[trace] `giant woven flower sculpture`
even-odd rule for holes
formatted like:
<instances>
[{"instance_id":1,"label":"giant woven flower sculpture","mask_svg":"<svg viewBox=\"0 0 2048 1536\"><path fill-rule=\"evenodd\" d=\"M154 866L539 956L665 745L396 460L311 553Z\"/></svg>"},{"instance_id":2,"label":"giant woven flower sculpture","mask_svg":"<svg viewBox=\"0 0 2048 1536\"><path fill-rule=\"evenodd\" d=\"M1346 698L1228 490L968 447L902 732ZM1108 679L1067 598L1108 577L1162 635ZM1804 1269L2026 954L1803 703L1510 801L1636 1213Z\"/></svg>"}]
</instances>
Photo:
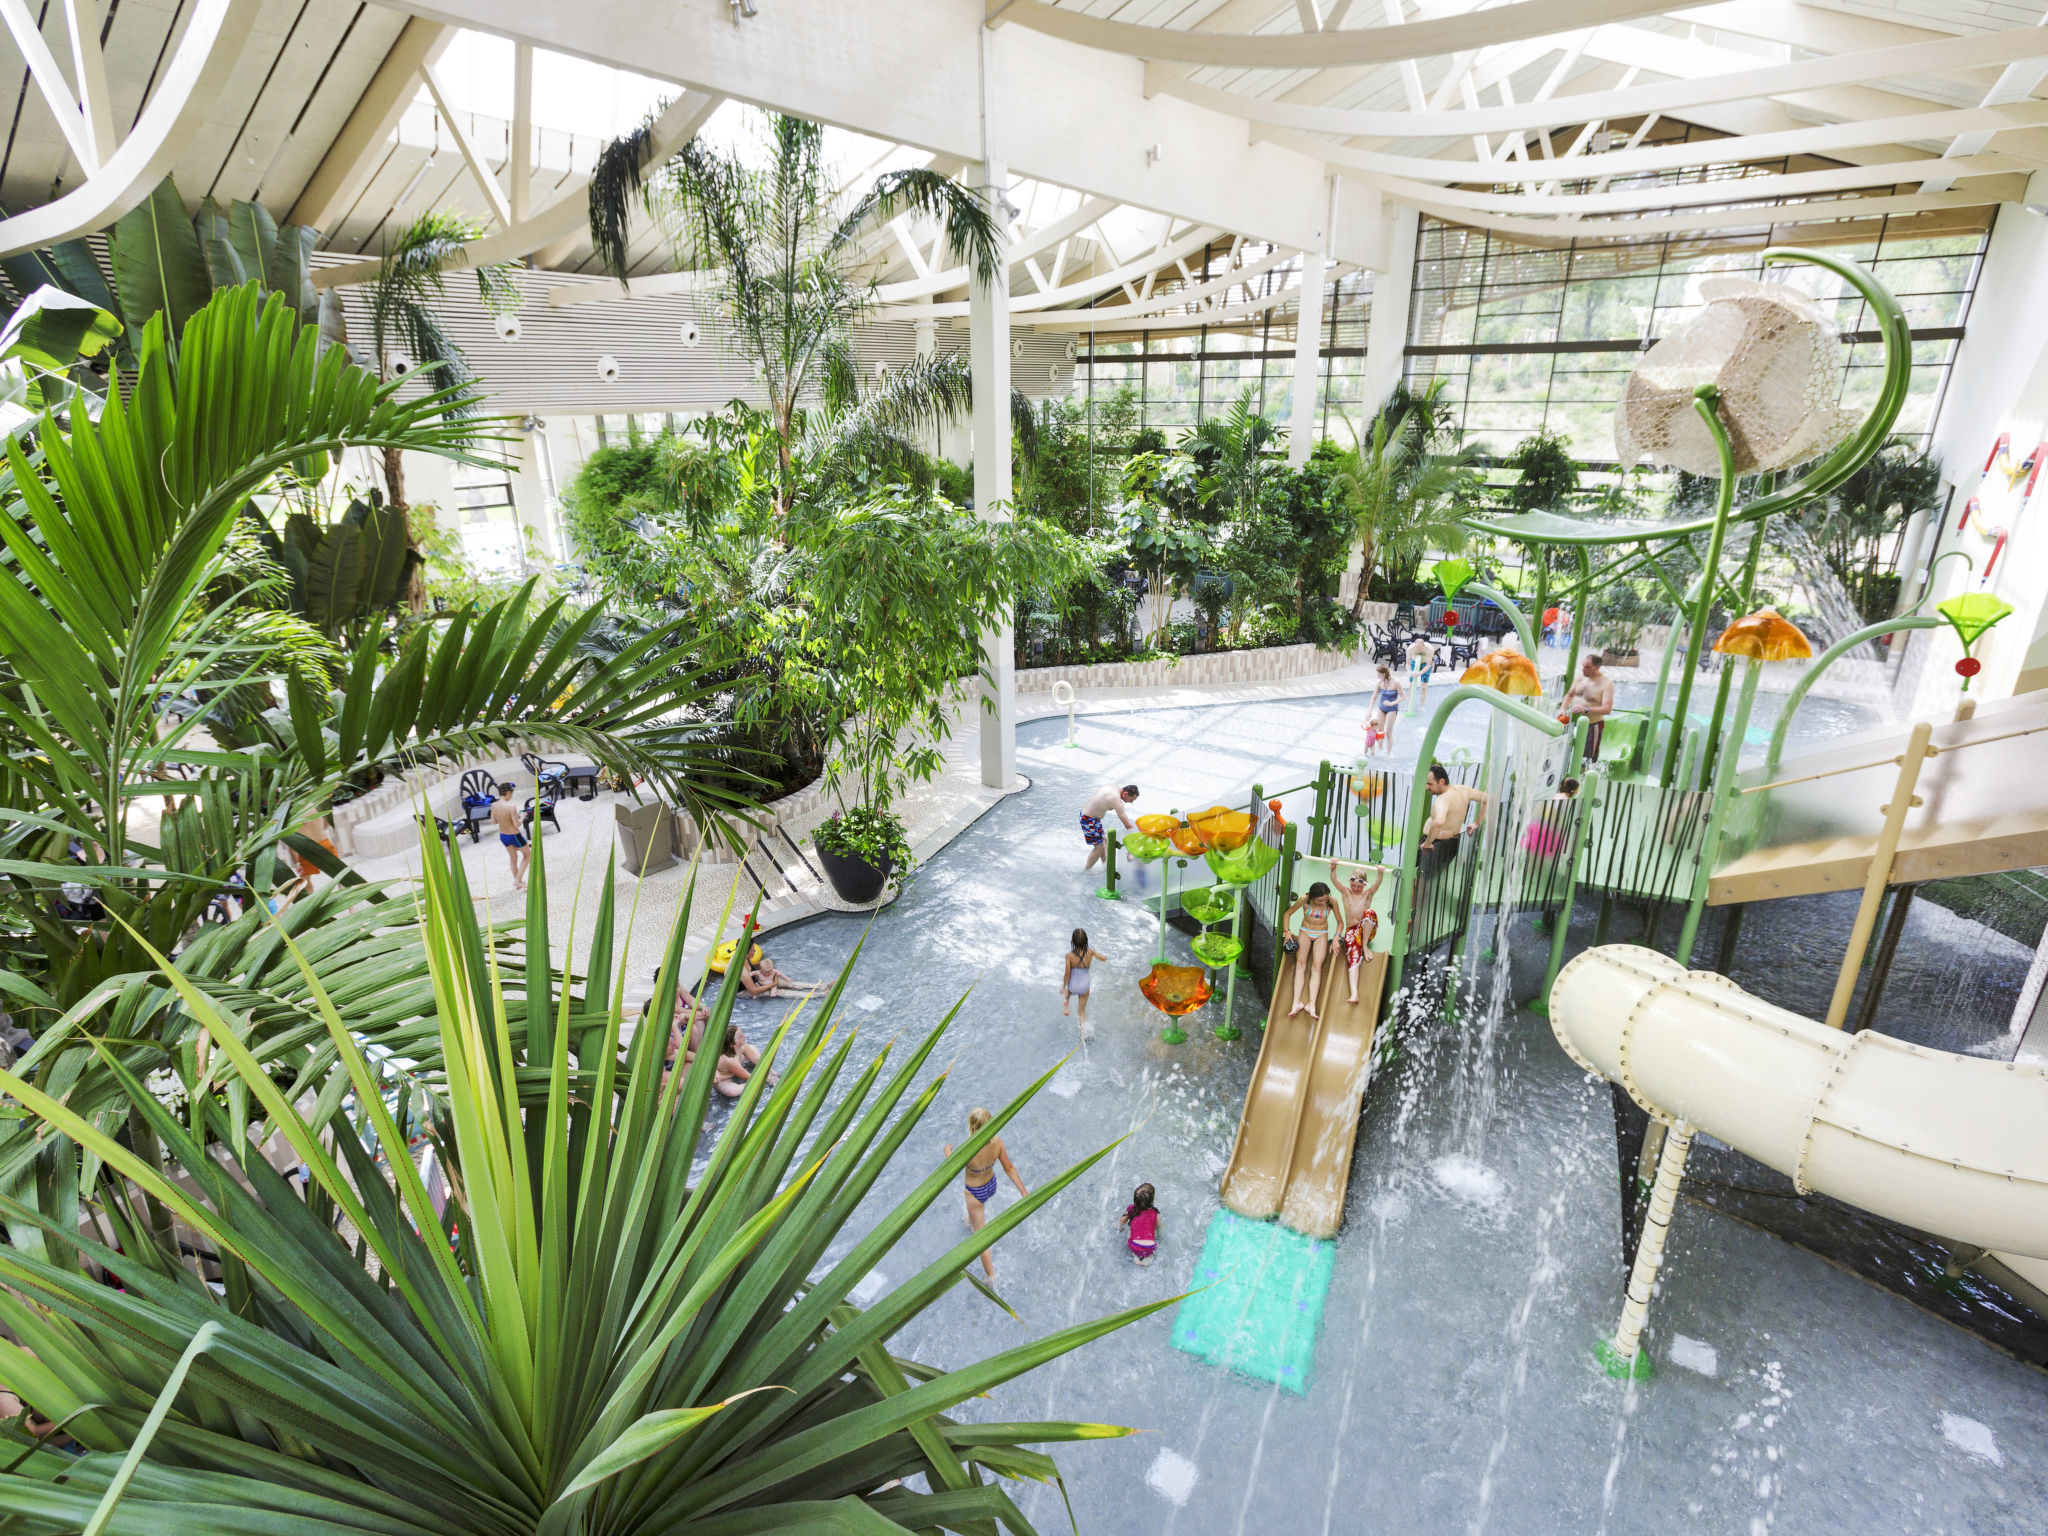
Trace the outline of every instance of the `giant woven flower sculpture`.
<instances>
[{"instance_id":1,"label":"giant woven flower sculpture","mask_svg":"<svg viewBox=\"0 0 2048 1536\"><path fill-rule=\"evenodd\" d=\"M1696 317L1652 347L1628 378L1616 417L1616 447L1623 469L1642 461L1718 478L1722 468L1714 440L1693 406L1697 388L1709 384L1720 390L1720 418L1728 430L1738 474L1780 468L1808 461L1846 436L1855 418L1838 407L1842 355L1838 332L1820 305L1795 288L1736 277L1715 277L1700 284L1706 304Z\"/></svg>"}]
</instances>

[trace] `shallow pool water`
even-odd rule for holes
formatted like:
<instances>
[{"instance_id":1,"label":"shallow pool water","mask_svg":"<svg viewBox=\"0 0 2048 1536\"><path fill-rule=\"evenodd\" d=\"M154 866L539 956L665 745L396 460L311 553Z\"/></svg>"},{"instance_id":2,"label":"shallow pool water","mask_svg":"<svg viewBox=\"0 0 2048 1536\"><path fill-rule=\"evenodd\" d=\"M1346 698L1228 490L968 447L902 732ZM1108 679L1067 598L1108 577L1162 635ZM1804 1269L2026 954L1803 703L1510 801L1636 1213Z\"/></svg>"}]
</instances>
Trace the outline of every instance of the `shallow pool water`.
<instances>
[{"instance_id":1,"label":"shallow pool water","mask_svg":"<svg viewBox=\"0 0 2048 1536\"><path fill-rule=\"evenodd\" d=\"M1302 1395L1232 1375L1170 1346L1171 1308L963 1408L966 1418L1084 1418L1141 1426L1143 1435L1058 1452L1081 1529L1199 1533L1396 1532L2037 1532L2048 1526L2048 1376L1814 1255L1689 1201L1680 1204L1648 1338L1658 1377L1631 1389L1601 1374L1590 1348L1619 1312L1623 1275L1610 1093L1575 1069L1542 1022L1517 1009L1483 1032L1477 1022L1409 1024L1369 1088L1308 1391ZM1355 755L1364 700L1335 698L1086 717L1070 750L1063 719L1024 728L1018 756L1034 787L1001 803L930 863L899 901L872 921L828 917L773 936L775 957L795 975L830 973L867 931L852 996L860 1061L894 1037L917 1038L973 988L936 1061L951 1064L947 1090L872 1198L878 1210L908 1190L962 1131L970 1107L997 1107L1064 1059L1058 1075L1004 1138L1028 1185L1121 1138L1100 1164L995 1251L996 1282L1021 1322L961 1286L896 1340L899 1353L956 1366L1087 1317L1178 1293L1190 1282L1258 1047L1264 1004L1240 982L1238 1042L1213 1039L1220 1001L1189 1018L1189 1042L1168 1047L1136 987L1157 945L1157 921L1134 900L1098 901L1075 820L1081 799L1099 783L1139 782L1139 810L1187 808L1312 778L1317 760ZM962 1200L946 1196L881 1264L885 1284L907 1277L961 1237ZM1060 1009L1060 956L1075 925L1112 958L1096 968L1089 1039ZM1138 1181L1156 1185L1163 1216L1161 1257L1150 1269L1131 1264L1114 1222ZM1535 991L1544 957L1522 918L1503 960L1513 997ZM1058 1492L1027 1487L1019 1500L1043 1532L1066 1528ZM1759 991L1773 941L1762 926L1736 974ZM1444 740L1478 750L1485 721L1467 708ZM1459 1115L1457 1086L1488 1078L1483 1118ZM756 1040L780 1010L746 1002L741 1012ZM1169 930L1167 956L1188 964L1187 939ZM1420 722L1408 720L1396 744L1412 755Z\"/></svg>"}]
</instances>

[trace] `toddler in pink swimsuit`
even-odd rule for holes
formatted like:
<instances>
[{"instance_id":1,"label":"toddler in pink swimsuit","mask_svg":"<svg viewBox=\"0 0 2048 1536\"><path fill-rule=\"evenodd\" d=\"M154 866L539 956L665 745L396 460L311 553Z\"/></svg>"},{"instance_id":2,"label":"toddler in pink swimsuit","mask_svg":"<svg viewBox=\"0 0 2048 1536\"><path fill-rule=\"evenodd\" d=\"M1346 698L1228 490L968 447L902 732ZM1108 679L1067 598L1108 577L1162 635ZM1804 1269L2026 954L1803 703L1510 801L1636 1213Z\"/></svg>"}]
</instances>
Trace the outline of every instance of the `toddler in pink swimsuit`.
<instances>
[{"instance_id":1,"label":"toddler in pink swimsuit","mask_svg":"<svg viewBox=\"0 0 2048 1536\"><path fill-rule=\"evenodd\" d=\"M1127 1245L1137 1265L1148 1265L1155 1255L1158 1238L1159 1214L1154 1205L1155 1193L1153 1186L1146 1182L1135 1189L1132 1201L1120 1219L1119 1226L1128 1228Z\"/></svg>"}]
</instances>

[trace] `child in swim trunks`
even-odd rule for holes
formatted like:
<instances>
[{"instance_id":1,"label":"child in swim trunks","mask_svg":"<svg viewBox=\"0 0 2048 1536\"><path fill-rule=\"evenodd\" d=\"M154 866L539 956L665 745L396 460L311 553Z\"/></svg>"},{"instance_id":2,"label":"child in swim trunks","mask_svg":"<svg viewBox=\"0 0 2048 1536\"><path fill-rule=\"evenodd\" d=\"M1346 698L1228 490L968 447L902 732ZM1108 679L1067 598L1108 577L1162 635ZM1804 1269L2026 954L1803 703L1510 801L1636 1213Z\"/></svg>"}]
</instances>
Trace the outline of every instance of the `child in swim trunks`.
<instances>
[{"instance_id":1,"label":"child in swim trunks","mask_svg":"<svg viewBox=\"0 0 2048 1536\"><path fill-rule=\"evenodd\" d=\"M1373 907L1374 899L1384 880L1386 871L1377 870L1369 885L1363 872L1353 872L1344 886L1343 894L1338 898L1340 909L1348 920L1341 933L1349 984L1349 1003L1358 1003L1357 991L1360 967L1376 936L1379 919ZM1329 865L1333 882L1340 879L1336 863L1333 859Z\"/></svg>"},{"instance_id":2,"label":"child in swim trunks","mask_svg":"<svg viewBox=\"0 0 2048 1536\"><path fill-rule=\"evenodd\" d=\"M1128 1228L1127 1246L1137 1264L1141 1266L1149 1265L1156 1254L1160 1216L1155 1206L1155 1192L1152 1184L1144 1183L1137 1187L1129 1204L1119 1221L1119 1228Z\"/></svg>"},{"instance_id":3,"label":"child in swim trunks","mask_svg":"<svg viewBox=\"0 0 2048 1536\"><path fill-rule=\"evenodd\" d=\"M967 1217L971 1230L979 1232L986 1223L986 1205L992 1200L997 1184L995 1168L1000 1163L1021 1197L1028 1195L1001 1139L998 1135L993 1138L969 1161L964 1170ZM977 1134L992 1118L991 1111L978 1107L968 1113L969 1135ZM986 1249L981 1256L987 1278L993 1282L994 1273L991 1255ZM950 1143L944 1147L943 1155L949 1157L954 1149Z\"/></svg>"},{"instance_id":4,"label":"child in swim trunks","mask_svg":"<svg viewBox=\"0 0 2048 1536\"><path fill-rule=\"evenodd\" d=\"M1062 984L1063 1016L1067 1016L1075 999L1079 1001L1081 1027L1084 1038L1087 1033L1087 1008L1091 982L1090 969L1092 961L1110 958L1105 954L1091 948L1086 930L1076 927L1071 936L1071 949L1064 957Z\"/></svg>"}]
</instances>

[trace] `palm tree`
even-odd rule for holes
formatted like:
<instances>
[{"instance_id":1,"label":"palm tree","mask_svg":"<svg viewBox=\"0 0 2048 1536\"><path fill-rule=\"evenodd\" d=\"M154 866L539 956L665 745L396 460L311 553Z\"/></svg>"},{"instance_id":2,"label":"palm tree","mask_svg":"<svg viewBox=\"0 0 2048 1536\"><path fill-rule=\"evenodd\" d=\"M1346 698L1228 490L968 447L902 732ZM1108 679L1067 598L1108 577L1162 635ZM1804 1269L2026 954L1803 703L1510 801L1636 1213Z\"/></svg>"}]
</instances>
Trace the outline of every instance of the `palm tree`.
<instances>
[{"instance_id":1,"label":"palm tree","mask_svg":"<svg viewBox=\"0 0 2048 1536\"><path fill-rule=\"evenodd\" d=\"M185 997L211 1054L187 1055L158 1084L120 1073L129 1134L111 1135L19 1075L0 1073L21 1112L5 1139L44 1148L36 1176L9 1183L0 1279L11 1291L8 1385L76 1442L78 1454L18 1440L0 1477L0 1513L20 1531L287 1531L305 1536L659 1536L671 1532L1031 1532L1000 1479L1060 1480L1042 1445L1126 1435L1126 1428L1080 1422L960 1422L953 1408L1173 1302L1170 1298L1074 1326L975 1362L931 1368L894 1355L890 1341L965 1279L996 1301L973 1261L1098 1163L1107 1147L1038 1188L868 1305L848 1298L1053 1074L1048 1072L883 1212L863 1202L944 1088L944 1072L919 1085L953 1014L895 1065L889 1047L854 1072L840 980L808 1025L782 1024L704 1162L697 1161L718 1050L665 1073L689 904L675 927L652 1008L623 1054L608 876L583 998L545 984L523 1047L507 1034L504 989L457 857L426 847L419 914L449 1097L446 1118L415 1125L358 1044L340 992L289 938L278 944L305 979L314 1026L362 1120L321 1129L246 1047L247 1022L163 961L162 980ZM414 1129L432 1144L450 1192L439 1200L415 1166ZM706 1031L719 1039L738 991L733 968ZM536 901L534 944L546 954L545 902ZM80 1234L81 1200L106 1223Z\"/></svg>"},{"instance_id":2,"label":"palm tree","mask_svg":"<svg viewBox=\"0 0 2048 1536\"><path fill-rule=\"evenodd\" d=\"M369 297L373 352L372 369L381 383L421 370L434 390L465 392L448 398L450 411L459 417L473 407L471 393L475 379L460 348L440 324L431 305L445 295L445 266L482 233L482 226L454 211L427 209L394 236L384 254ZM522 298L510 263L478 265L475 269L480 301L492 313L510 312ZM402 513L407 510L401 448L386 446L381 453L388 503Z\"/></svg>"},{"instance_id":3,"label":"palm tree","mask_svg":"<svg viewBox=\"0 0 2048 1536\"><path fill-rule=\"evenodd\" d=\"M847 201L824 160L822 126L778 113L767 118L768 155L764 165L693 140L667 166L648 172L644 130L608 145L591 185L591 234L597 253L614 275L625 278L627 216L635 194L671 226L682 259L707 271L734 348L752 365L761 384L777 449L776 513L786 520L809 476L821 475L885 442L902 444L967 408L971 388L966 367L958 358L920 361L863 384L851 342L852 330L871 308L873 284L853 275L865 235L905 213L933 221L943 230L951 252L985 281L1002 280L1001 234L995 213L979 193L929 168L902 169L880 176L864 194ZM815 406L825 421L806 424L805 413Z\"/></svg>"},{"instance_id":4,"label":"palm tree","mask_svg":"<svg viewBox=\"0 0 2048 1536\"><path fill-rule=\"evenodd\" d=\"M1435 452L1425 434L1424 417L1405 412L1397 418L1384 411L1375 420L1369 437L1339 458L1331 485L1353 516L1361 548L1361 567L1352 613L1359 614L1375 570L1418 558L1429 548L1455 552L1463 547L1469 534L1455 512L1460 492L1473 481L1475 456L1469 448Z\"/></svg>"}]
</instances>

